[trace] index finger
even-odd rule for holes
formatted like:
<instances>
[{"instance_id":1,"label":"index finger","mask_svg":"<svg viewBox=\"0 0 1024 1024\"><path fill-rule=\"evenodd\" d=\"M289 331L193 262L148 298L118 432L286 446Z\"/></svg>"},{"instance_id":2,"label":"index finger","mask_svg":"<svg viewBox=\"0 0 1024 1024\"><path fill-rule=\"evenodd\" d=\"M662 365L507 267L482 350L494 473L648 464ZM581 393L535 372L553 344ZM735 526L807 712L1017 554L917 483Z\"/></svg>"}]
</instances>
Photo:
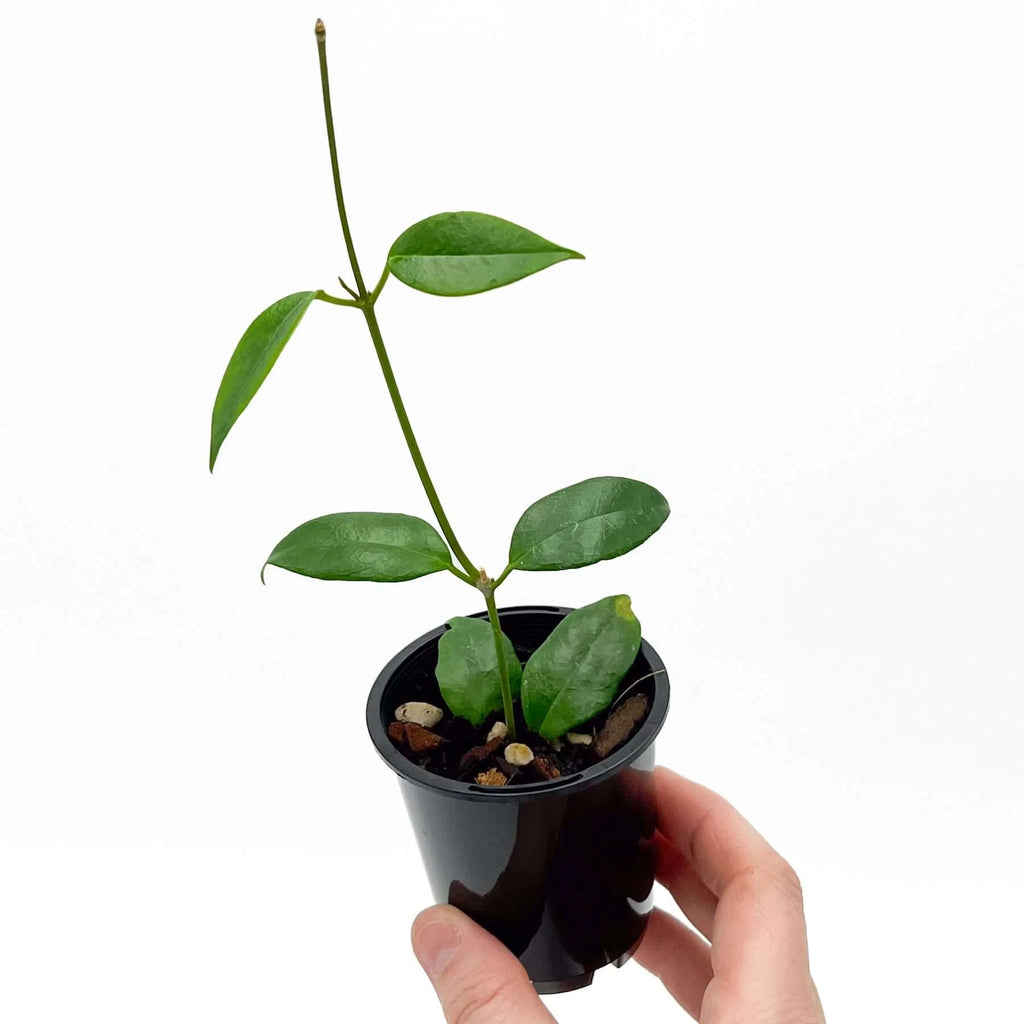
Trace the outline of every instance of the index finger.
<instances>
[{"instance_id":1,"label":"index finger","mask_svg":"<svg viewBox=\"0 0 1024 1024\"><path fill-rule=\"evenodd\" d=\"M791 867L723 797L660 766L655 773L658 828L689 860L709 890L719 899L711 929L714 976L749 990L771 991L779 986L805 988L810 984L805 926L800 885Z\"/></svg>"},{"instance_id":2,"label":"index finger","mask_svg":"<svg viewBox=\"0 0 1024 1024\"><path fill-rule=\"evenodd\" d=\"M773 871L781 875L793 870L755 829L723 798L709 789L659 766L655 772L658 830L688 857L702 880L716 897L720 899L731 882L753 870Z\"/></svg>"}]
</instances>

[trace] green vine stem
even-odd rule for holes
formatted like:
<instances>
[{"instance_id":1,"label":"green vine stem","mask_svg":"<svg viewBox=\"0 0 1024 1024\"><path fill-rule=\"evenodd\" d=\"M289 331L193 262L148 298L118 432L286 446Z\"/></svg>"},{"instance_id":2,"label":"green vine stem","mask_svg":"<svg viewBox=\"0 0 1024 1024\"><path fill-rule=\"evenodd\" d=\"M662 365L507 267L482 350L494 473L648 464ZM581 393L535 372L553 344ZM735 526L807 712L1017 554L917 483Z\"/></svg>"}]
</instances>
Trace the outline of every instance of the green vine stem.
<instances>
[{"instance_id":1,"label":"green vine stem","mask_svg":"<svg viewBox=\"0 0 1024 1024\"><path fill-rule=\"evenodd\" d=\"M320 290L317 297L321 300L335 305L346 306L361 308L361 303L358 301L344 299L331 295Z\"/></svg>"},{"instance_id":2,"label":"green vine stem","mask_svg":"<svg viewBox=\"0 0 1024 1024\"><path fill-rule=\"evenodd\" d=\"M500 623L494 598L495 583L488 580L479 584L485 600L494 640L506 724L508 741L513 742L516 738L515 721L512 696L507 664Z\"/></svg>"},{"instance_id":3,"label":"green vine stem","mask_svg":"<svg viewBox=\"0 0 1024 1024\"><path fill-rule=\"evenodd\" d=\"M347 217L341 185L339 164L333 122L326 52L326 31L323 21L318 18L315 28L318 50L322 90L336 200L351 268L356 282L359 297L364 297L366 292L355 251ZM346 290L352 291L342 282Z\"/></svg>"},{"instance_id":4,"label":"green vine stem","mask_svg":"<svg viewBox=\"0 0 1024 1024\"><path fill-rule=\"evenodd\" d=\"M375 304L389 276L387 265L372 292L367 292L359 266L348 222L342 189L331 103L326 50L326 31L322 20L316 20L316 31L325 116L337 205L349 260L358 291L353 291L341 280L342 285L354 298L354 302L327 296L327 301L340 305L356 306L362 310L399 424L422 486L445 539L464 571L450 567L454 575L483 592L492 629L509 742L515 740L515 722L512 695L502 635L493 592L507 575L508 568L496 582L474 566L457 539L430 476L407 414L381 333L375 310Z\"/></svg>"},{"instance_id":5,"label":"green vine stem","mask_svg":"<svg viewBox=\"0 0 1024 1024\"><path fill-rule=\"evenodd\" d=\"M362 306L364 315L395 411L420 480L429 502L446 540L467 574L466 582L475 583L476 569L457 540L429 474L402 399L381 334L373 304L366 303Z\"/></svg>"}]
</instances>

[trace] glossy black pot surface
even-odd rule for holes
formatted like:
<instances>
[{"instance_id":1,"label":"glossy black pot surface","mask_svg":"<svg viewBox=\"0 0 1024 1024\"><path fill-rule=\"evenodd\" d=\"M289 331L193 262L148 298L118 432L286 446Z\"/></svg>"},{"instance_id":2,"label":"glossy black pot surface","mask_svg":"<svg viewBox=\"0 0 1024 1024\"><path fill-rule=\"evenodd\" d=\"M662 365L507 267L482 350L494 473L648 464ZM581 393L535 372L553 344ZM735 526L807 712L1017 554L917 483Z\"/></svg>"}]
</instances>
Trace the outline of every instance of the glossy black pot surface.
<instances>
[{"instance_id":1,"label":"glossy black pot surface","mask_svg":"<svg viewBox=\"0 0 1024 1024\"><path fill-rule=\"evenodd\" d=\"M660 658L646 640L619 690L654 672L632 691L647 693L650 711L635 735L604 760L568 778L522 786L488 787L442 778L419 767L393 745L386 732L396 706L413 699L443 705L434 673L438 641L447 627L441 625L413 642L388 664L374 683L367 705L367 728L380 755L396 771L435 899L458 907L504 942L520 958L539 993L548 994L588 986L599 966L625 964L639 943L653 905L655 811L653 785L654 741L668 712L669 682ZM526 605L498 611L502 627L524 662L570 609Z\"/></svg>"}]
</instances>

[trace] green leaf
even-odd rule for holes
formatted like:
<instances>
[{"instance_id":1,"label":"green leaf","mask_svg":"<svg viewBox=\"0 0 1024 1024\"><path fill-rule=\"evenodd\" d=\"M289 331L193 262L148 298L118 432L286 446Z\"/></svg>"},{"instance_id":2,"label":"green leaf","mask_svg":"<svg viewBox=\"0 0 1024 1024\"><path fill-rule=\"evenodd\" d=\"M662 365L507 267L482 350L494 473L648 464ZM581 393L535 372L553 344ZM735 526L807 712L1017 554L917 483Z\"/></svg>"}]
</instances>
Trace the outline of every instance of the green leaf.
<instances>
[{"instance_id":1,"label":"green leaf","mask_svg":"<svg viewBox=\"0 0 1024 1024\"><path fill-rule=\"evenodd\" d=\"M235 348L224 374L215 401L212 420L209 466L212 472L221 446L232 427L258 390L311 303L320 295L320 291L306 291L292 294L278 301L260 313L247 329Z\"/></svg>"},{"instance_id":2,"label":"green leaf","mask_svg":"<svg viewBox=\"0 0 1024 1024\"><path fill-rule=\"evenodd\" d=\"M452 713L468 720L475 726L481 726L490 713L502 707L502 695L492 628L489 621L477 618L457 617L448 622L449 629L440 637L436 673L442 696ZM511 690L514 697L519 694L522 668L511 641L502 634Z\"/></svg>"},{"instance_id":3,"label":"green leaf","mask_svg":"<svg viewBox=\"0 0 1024 1024\"><path fill-rule=\"evenodd\" d=\"M621 477L597 477L582 481L541 498L526 510L515 527L510 545L509 564L511 568L532 571L577 568L622 555L641 544L660 528L669 515L669 506L663 495L653 487L639 481Z\"/></svg>"},{"instance_id":4,"label":"green leaf","mask_svg":"<svg viewBox=\"0 0 1024 1024\"><path fill-rule=\"evenodd\" d=\"M387 261L391 273L410 287L435 295L458 296L478 293L509 284L564 260L584 258L581 254L553 243L528 230L501 218L474 212L448 212L434 215L414 224L399 236L392 246Z\"/></svg>"},{"instance_id":5,"label":"green leaf","mask_svg":"<svg viewBox=\"0 0 1024 1024\"><path fill-rule=\"evenodd\" d=\"M521 687L524 717L530 729L550 741L587 721L610 704L623 677L635 660L640 644L640 624L632 612L628 595L610 596L570 612L529 659L524 669Z\"/></svg>"},{"instance_id":6,"label":"green leaf","mask_svg":"<svg viewBox=\"0 0 1024 1024\"><path fill-rule=\"evenodd\" d=\"M348 512L322 516L300 525L279 542L263 566L274 565L299 574L325 580L353 580L400 582L431 574L451 566L451 555L443 539L431 525L419 518L398 513Z\"/></svg>"}]
</instances>

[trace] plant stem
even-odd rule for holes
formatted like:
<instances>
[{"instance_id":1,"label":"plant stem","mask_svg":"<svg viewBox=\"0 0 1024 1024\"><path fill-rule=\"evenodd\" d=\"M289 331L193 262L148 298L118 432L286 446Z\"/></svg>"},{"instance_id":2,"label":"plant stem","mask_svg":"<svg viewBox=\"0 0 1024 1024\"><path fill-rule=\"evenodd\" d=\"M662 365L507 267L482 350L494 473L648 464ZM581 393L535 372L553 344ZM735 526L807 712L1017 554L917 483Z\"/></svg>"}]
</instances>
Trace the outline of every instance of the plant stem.
<instances>
[{"instance_id":1,"label":"plant stem","mask_svg":"<svg viewBox=\"0 0 1024 1024\"><path fill-rule=\"evenodd\" d=\"M497 660L507 732L507 738L510 743L516 740L513 702L501 627L494 598L493 585L489 582L480 588L483 592L492 629Z\"/></svg>"},{"instance_id":2,"label":"plant stem","mask_svg":"<svg viewBox=\"0 0 1024 1024\"><path fill-rule=\"evenodd\" d=\"M385 267L377 284L369 296L367 300L371 305L375 303L389 276L390 271L386 262Z\"/></svg>"},{"instance_id":3,"label":"plant stem","mask_svg":"<svg viewBox=\"0 0 1024 1024\"><path fill-rule=\"evenodd\" d=\"M323 301L337 305L355 307L360 308L361 304L359 301L342 299L320 290L317 297Z\"/></svg>"},{"instance_id":4,"label":"plant stem","mask_svg":"<svg viewBox=\"0 0 1024 1024\"><path fill-rule=\"evenodd\" d=\"M341 183L331 104L326 52L326 33L322 20L315 23L324 107L336 200L349 260L358 291L354 293L340 277L341 286L356 300L351 302L321 293L326 301L339 305L353 305L362 309L397 417L421 483L445 539L466 573L452 566L449 571L465 582L480 589L484 596L493 635L509 742L515 740L515 717L503 637L493 594L496 583L475 567L457 540L429 474L405 408L383 340L375 311L375 304L389 276L389 269L386 265L373 291L368 293L361 274L347 218ZM501 582L510 570L509 566L497 582Z\"/></svg>"},{"instance_id":5,"label":"plant stem","mask_svg":"<svg viewBox=\"0 0 1024 1024\"><path fill-rule=\"evenodd\" d=\"M330 96L330 91L326 53L326 34L323 22L319 19L316 24L316 32L324 107L336 200L349 259L360 297L367 295L356 255L348 222L340 180L340 175Z\"/></svg>"},{"instance_id":6,"label":"plant stem","mask_svg":"<svg viewBox=\"0 0 1024 1024\"><path fill-rule=\"evenodd\" d=\"M388 277L387 266L372 293L367 293L360 271L347 219L341 183L331 105L326 50L326 33L322 20L316 22L316 33L326 122L334 185L338 209L349 258L358 289L359 302L350 303L362 309L385 379L392 402L421 483L446 540L467 574L466 582L474 585L479 576L478 571L465 553L454 534L428 472L405 409L384 344L374 310L374 304ZM348 301L332 298L327 299L341 305L346 305Z\"/></svg>"},{"instance_id":7,"label":"plant stem","mask_svg":"<svg viewBox=\"0 0 1024 1024\"><path fill-rule=\"evenodd\" d=\"M418 475L432 509L445 538L460 563L472 580L478 577L478 571L460 545L448 520L429 474L406 411L384 344L373 305L363 305L363 312L397 417Z\"/></svg>"}]
</instances>

